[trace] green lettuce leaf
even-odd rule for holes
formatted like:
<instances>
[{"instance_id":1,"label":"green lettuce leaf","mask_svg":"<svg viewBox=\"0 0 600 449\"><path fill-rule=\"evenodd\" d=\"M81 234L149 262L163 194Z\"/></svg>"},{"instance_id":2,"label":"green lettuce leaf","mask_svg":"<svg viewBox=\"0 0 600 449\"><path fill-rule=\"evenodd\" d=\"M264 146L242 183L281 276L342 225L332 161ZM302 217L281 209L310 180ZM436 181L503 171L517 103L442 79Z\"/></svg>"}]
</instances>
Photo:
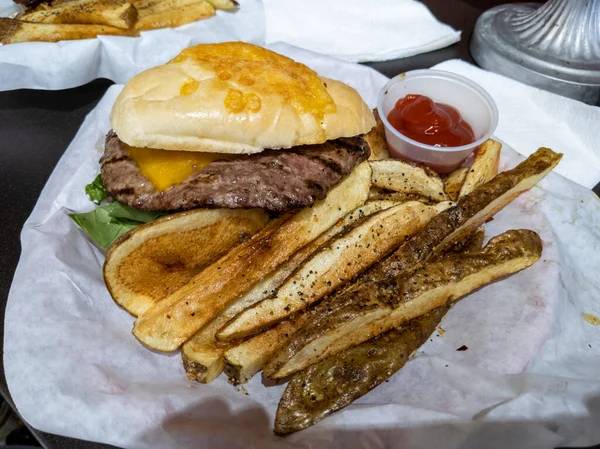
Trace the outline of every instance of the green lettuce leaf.
<instances>
[{"instance_id":1,"label":"green lettuce leaf","mask_svg":"<svg viewBox=\"0 0 600 449\"><path fill-rule=\"evenodd\" d=\"M119 202L115 201L109 204L112 206L111 215L114 219L124 220L124 221L128 220L136 222L145 223L167 214L167 212L161 211L148 211L136 209L127 206Z\"/></svg>"},{"instance_id":2,"label":"green lettuce leaf","mask_svg":"<svg viewBox=\"0 0 600 449\"><path fill-rule=\"evenodd\" d=\"M85 186L85 191L89 198L93 202L97 205L100 205L103 200L109 196L103 184L100 173L96 177L93 182Z\"/></svg>"},{"instance_id":3,"label":"green lettuce leaf","mask_svg":"<svg viewBox=\"0 0 600 449\"><path fill-rule=\"evenodd\" d=\"M89 212L69 215L74 222L87 232L90 237L100 246L105 249L109 247L122 235L134 228L142 224L153 220L167 213L160 211L143 211L131 208L116 201L114 201L104 206Z\"/></svg>"}]
</instances>

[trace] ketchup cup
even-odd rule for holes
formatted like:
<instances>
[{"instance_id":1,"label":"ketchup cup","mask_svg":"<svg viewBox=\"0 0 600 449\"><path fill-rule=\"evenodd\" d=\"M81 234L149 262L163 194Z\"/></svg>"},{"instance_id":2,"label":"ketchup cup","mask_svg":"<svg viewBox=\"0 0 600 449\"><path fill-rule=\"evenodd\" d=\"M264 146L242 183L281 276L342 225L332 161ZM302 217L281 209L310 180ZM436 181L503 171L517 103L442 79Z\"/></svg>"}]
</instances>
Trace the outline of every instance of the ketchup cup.
<instances>
[{"instance_id":1,"label":"ketchup cup","mask_svg":"<svg viewBox=\"0 0 600 449\"><path fill-rule=\"evenodd\" d=\"M487 139L491 137L497 126L498 120L498 110L491 96L479 85L464 77L448 72L436 70L416 70L401 74L393 78L384 86L379 95L377 109L385 128L386 139L392 157L411 160L423 163L439 173L448 173L459 167L464 160ZM456 108L468 124L472 127L476 140L470 144L454 147L438 147L421 143L407 137L391 126L387 118L397 101L409 94L420 94L431 98L434 102L447 104Z\"/></svg>"}]
</instances>

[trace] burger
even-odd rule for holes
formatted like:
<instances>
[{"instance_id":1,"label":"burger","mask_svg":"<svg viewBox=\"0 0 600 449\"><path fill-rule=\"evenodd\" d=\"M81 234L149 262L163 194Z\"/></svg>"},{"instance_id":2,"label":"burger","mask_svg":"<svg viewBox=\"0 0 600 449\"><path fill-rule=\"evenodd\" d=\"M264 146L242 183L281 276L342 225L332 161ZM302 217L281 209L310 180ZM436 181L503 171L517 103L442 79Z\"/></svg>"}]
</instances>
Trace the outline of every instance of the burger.
<instances>
[{"instance_id":1,"label":"burger","mask_svg":"<svg viewBox=\"0 0 600 449\"><path fill-rule=\"evenodd\" d=\"M310 206L316 201L325 198L329 190L352 172L357 165L369 158L370 148L362 136L374 127L375 120L371 111L356 91L342 82L322 77L306 66L262 47L240 42L228 42L187 48L167 64L147 70L133 77L117 98L110 116L112 129L106 137L105 151L101 159L101 179L107 192L117 201L133 208L149 211L177 211L201 207L228 208L260 208L275 214Z\"/></svg>"}]
</instances>

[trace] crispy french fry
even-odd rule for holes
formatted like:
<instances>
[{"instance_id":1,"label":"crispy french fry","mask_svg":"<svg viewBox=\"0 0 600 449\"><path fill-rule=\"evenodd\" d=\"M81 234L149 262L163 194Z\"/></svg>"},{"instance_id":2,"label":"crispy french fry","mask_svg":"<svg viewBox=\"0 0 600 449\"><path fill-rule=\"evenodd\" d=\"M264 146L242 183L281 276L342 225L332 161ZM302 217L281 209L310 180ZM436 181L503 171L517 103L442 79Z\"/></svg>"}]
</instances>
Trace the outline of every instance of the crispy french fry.
<instances>
[{"instance_id":1,"label":"crispy french fry","mask_svg":"<svg viewBox=\"0 0 600 449\"><path fill-rule=\"evenodd\" d=\"M369 201L381 201L381 200L394 202L395 203L402 203L410 201L418 201L425 204L433 203L434 201L424 196L418 194L412 193L405 193L395 192L379 188L380 187L371 187L369 194Z\"/></svg>"},{"instance_id":2,"label":"crispy french fry","mask_svg":"<svg viewBox=\"0 0 600 449\"><path fill-rule=\"evenodd\" d=\"M445 201L449 199L444 190L444 185L442 181L436 173L428 169L417 166L404 161L396 160L382 160L380 161L370 161L373 172L372 179L372 184L377 187L403 193L419 194L435 201Z\"/></svg>"},{"instance_id":3,"label":"crispy french fry","mask_svg":"<svg viewBox=\"0 0 600 449\"><path fill-rule=\"evenodd\" d=\"M376 108L372 111L376 121L375 127L368 133L364 135L365 141L369 144L371 151L371 155L369 160L381 160L388 159L391 157L389 152L385 135L385 128Z\"/></svg>"},{"instance_id":4,"label":"crispy french fry","mask_svg":"<svg viewBox=\"0 0 600 449\"><path fill-rule=\"evenodd\" d=\"M204 5L208 0L128 0L133 3L137 10L140 18L169 12L189 6L198 5Z\"/></svg>"},{"instance_id":5,"label":"crispy french fry","mask_svg":"<svg viewBox=\"0 0 600 449\"><path fill-rule=\"evenodd\" d=\"M347 406L389 378L406 364L413 353L429 338L441 321L449 307L444 305L410 321L399 327L361 344L346 350L296 374L288 384L279 403L275 420L274 432L279 435L285 435L307 428L334 412Z\"/></svg>"},{"instance_id":6,"label":"crispy french fry","mask_svg":"<svg viewBox=\"0 0 600 449\"><path fill-rule=\"evenodd\" d=\"M446 304L359 345L347 349L295 374L284 391L277 410L274 429L276 434L285 435L307 428L331 414L345 407L374 388L403 367L417 350L432 334L450 308L450 304ZM443 254L442 257L455 257L459 255L481 250L484 236L484 228L478 228L475 232Z\"/></svg>"},{"instance_id":7,"label":"crispy french fry","mask_svg":"<svg viewBox=\"0 0 600 449\"><path fill-rule=\"evenodd\" d=\"M237 1L233 0L206 0L210 3L211 3L214 8L218 9L227 10L231 10L237 8L239 5Z\"/></svg>"},{"instance_id":8,"label":"crispy french fry","mask_svg":"<svg viewBox=\"0 0 600 449\"><path fill-rule=\"evenodd\" d=\"M279 377L290 374L322 359L358 342L347 334L340 333L340 329L351 330L345 327L347 313L347 308L373 300L377 304L382 300L392 300L399 297L397 282L389 282L394 279L400 280L407 277L425 263L467 236L520 194L529 189L546 176L558 163L562 156L546 148L541 148L513 169L499 174L493 179L459 200L457 205L440 213L396 252L377 264L358 280L343 291L331 296L317 306L321 311L320 318L300 332L265 368L265 375ZM373 322L386 317L389 311L384 308L375 307L371 310L381 316L369 316ZM328 340L326 335L334 335L334 341ZM419 314L420 306L412 310ZM327 349L323 350L323 342L327 342Z\"/></svg>"},{"instance_id":9,"label":"crispy french fry","mask_svg":"<svg viewBox=\"0 0 600 449\"><path fill-rule=\"evenodd\" d=\"M221 373L224 367L224 353L232 344L225 342L219 342L216 338L216 332L237 314L248 307L263 299L280 285L300 262L295 255L274 273L261 281L239 299L229 306L216 318L200 330L182 346L182 356L184 368L189 378L202 383L209 383Z\"/></svg>"},{"instance_id":10,"label":"crispy french fry","mask_svg":"<svg viewBox=\"0 0 600 449\"><path fill-rule=\"evenodd\" d=\"M56 42L64 40L72 40L93 38L99 35L131 35L131 31L103 25L50 24L42 24L25 22L13 19L4 18L0 18L0 43L7 44L27 42Z\"/></svg>"},{"instance_id":11,"label":"crispy french fry","mask_svg":"<svg viewBox=\"0 0 600 449\"><path fill-rule=\"evenodd\" d=\"M446 179L444 183L445 190L449 197L453 201L457 201L459 197L460 191L464 183L468 173L469 169L468 167L460 167L452 172Z\"/></svg>"},{"instance_id":12,"label":"crispy french fry","mask_svg":"<svg viewBox=\"0 0 600 449\"><path fill-rule=\"evenodd\" d=\"M455 256L457 254L463 254L469 252L480 250L482 248L485 236L485 231L483 227L480 227L474 231L463 239L447 249L444 253L440 254L440 258L445 257Z\"/></svg>"},{"instance_id":13,"label":"crispy french fry","mask_svg":"<svg viewBox=\"0 0 600 449\"><path fill-rule=\"evenodd\" d=\"M309 311L300 314L291 320L283 321L273 328L229 348L225 353L225 372L229 378L229 382L235 385L245 383L264 367L267 362L292 338L294 333L305 324L309 316Z\"/></svg>"},{"instance_id":14,"label":"crispy french fry","mask_svg":"<svg viewBox=\"0 0 600 449\"><path fill-rule=\"evenodd\" d=\"M210 383L223 369L223 354L230 344L219 342L215 336L216 332L241 311L275 293L276 289L313 253L317 250L331 238L342 232L354 223L380 210L393 206L393 203L382 201L370 203L357 208L310 243L298 251L285 263L272 274L264 278L223 311L220 315L199 331L182 346L182 355L184 367L189 378L203 383Z\"/></svg>"},{"instance_id":15,"label":"crispy french fry","mask_svg":"<svg viewBox=\"0 0 600 449\"><path fill-rule=\"evenodd\" d=\"M354 299L336 308L333 314L321 313L313 315L304 327L295 333L292 340L264 368L265 375L275 379L282 378L299 371L343 350L359 344L459 298L497 279L527 268L540 258L542 251L541 238L535 232L527 230L512 230L491 239L483 249L428 263L408 277L396 279L391 286L374 285L371 295L366 296L351 292Z\"/></svg>"},{"instance_id":16,"label":"crispy french fry","mask_svg":"<svg viewBox=\"0 0 600 449\"><path fill-rule=\"evenodd\" d=\"M240 313L218 333L218 339L227 341L242 338L267 328L308 307L356 276L399 246L411 235L418 231L434 216L452 204L448 201L431 207L414 201L394 206L371 216L345 234L331 241L302 265L278 290L276 295L262 301Z\"/></svg>"},{"instance_id":17,"label":"crispy french fry","mask_svg":"<svg viewBox=\"0 0 600 449\"><path fill-rule=\"evenodd\" d=\"M270 274L289 259L295 252L309 243L351 211L366 201L370 183L371 169L366 161L355 168L349 176L331 190L326 198L290 217L285 217L272 221L249 241L235 248L219 260L194 277L189 283L144 313L136 320L133 331L136 338L148 346L163 351L174 351L196 332L221 313L225 307L249 289L264 276Z\"/></svg>"},{"instance_id":18,"label":"crispy french fry","mask_svg":"<svg viewBox=\"0 0 600 449\"><path fill-rule=\"evenodd\" d=\"M469 194L477 187L487 182L498 174L498 169L501 149L502 145L498 142L488 138L480 147L474 159L473 164L467 174L460 191L459 197Z\"/></svg>"},{"instance_id":19,"label":"crispy french fry","mask_svg":"<svg viewBox=\"0 0 600 449\"><path fill-rule=\"evenodd\" d=\"M215 12L215 8L209 3L205 1L197 1L176 8L148 15L140 13L140 17L135 25L135 30L142 31L170 27L176 27L213 16Z\"/></svg>"},{"instance_id":20,"label":"crispy french fry","mask_svg":"<svg viewBox=\"0 0 600 449\"><path fill-rule=\"evenodd\" d=\"M161 300L176 291L184 285L195 275L237 245L248 239L267 224L268 217L261 209L245 210L219 209L196 209L166 216L140 226L125 234L112 245L105 260L103 271L105 283L114 301L136 317Z\"/></svg>"},{"instance_id":21,"label":"crispy french fry","mask_svg":"<svg viewBox=\"0 0 600 449\"><path fill-rule=\"evenodd\" d=\"M45 3L40 4L33 10L19 14L16 19L28 22L52 24L88 24L105 25L124 29L128 29L132 27L138 18L138 13L136 8L130 2L123 0L73 0L71 1L49 5Z\"/></svg>"}]
</instances>

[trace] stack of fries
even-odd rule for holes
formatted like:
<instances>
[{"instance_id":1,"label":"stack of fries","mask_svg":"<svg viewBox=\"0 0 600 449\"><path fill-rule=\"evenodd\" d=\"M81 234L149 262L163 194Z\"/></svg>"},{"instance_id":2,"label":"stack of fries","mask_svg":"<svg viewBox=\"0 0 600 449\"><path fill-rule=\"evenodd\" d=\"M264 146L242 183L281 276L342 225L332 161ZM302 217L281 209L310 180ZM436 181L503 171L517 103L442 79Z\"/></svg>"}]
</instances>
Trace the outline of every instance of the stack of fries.
<instances>
[{"instance_id":1,"label":"stack of fries","mask_svg":"<svg viewBox=\"0 0 600 449\"><path fill-rule=\"evenodd\" d=\"M45 42L94 38L99 35L112 35L137 36L142 31L168 27L176 27L213 16L216 9L232 10L238 6L235 0L55 0L31 5L13 19L0 18L0 43L5 44L40 41Z\"/></svg>"},{"instance_id":2,"label":"stack of fries","mask_svg":"<svg viewBox=\"0 0 600 449\"><path fill-rule=\"evenodd\" d=\"M478 150L471 167L460 168L444 180L428 169L396 159L366 161L315 206L270 220L262 211L229 211L217 218L202 218L222 212L199 210L172 215L136 229L120 238L109 251L104 268L105 281L115 301L137 317L133 333L145 346L162 351L182 350L183 363L190 379L207 384L224 371L233 384L245 383L262 369L264 376L277 380L293 375L280 402L274 432L284 435L307 427L360 397L399 370L439 324L452 302L493 280L517 272L535 263L542 253L540 236L529 230L513 230L491 238L484 247L483 224L516 197L536 184L559 163L561 156L543 147L512 170L497 174L501 145L490 139ZM385 140L377 136L377 128L367 136L377 158L386 156ZM227 240L221 249L212 237L227 232L245 238ZM173 241L189 241L193 251L185 252L173 250Z\"/></svg>"}]
</instances>

